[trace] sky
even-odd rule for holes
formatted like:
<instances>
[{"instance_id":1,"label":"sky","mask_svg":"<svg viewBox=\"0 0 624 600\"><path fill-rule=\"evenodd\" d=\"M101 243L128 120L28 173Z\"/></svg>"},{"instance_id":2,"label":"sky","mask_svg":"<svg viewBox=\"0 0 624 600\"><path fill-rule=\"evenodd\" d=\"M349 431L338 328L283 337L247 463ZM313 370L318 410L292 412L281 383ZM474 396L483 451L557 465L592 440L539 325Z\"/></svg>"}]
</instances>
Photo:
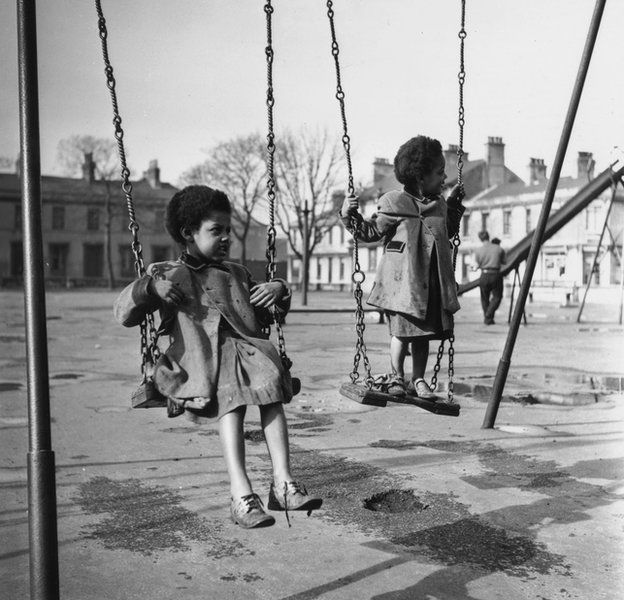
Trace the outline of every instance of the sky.
<instances>
[{"instance_id":1,"label":"sky","mask_svg":"<svg viewBox=\"0 0 624 600\"><path fill-rule=\"evenodd\" d=\"M262 0L101 0L109 31L109 51L115 74L129 167L139 177L152 159L158 159L162 179L175 185L184 170L202 161L213 144L256 131L266 136L266 26ZM333 0L356 182L366 184L372 180L372 161L377 157L392 159L401 143L419 133L440 139L444 147L457 142L460 0ZM506 165L526 180L530 157L543 158L550 174L594 7L595 0L467 0L465 56L466 79L464 98L466 121L463 147L472 159L483 158L488 136L503 137ZM58 141L76 133L113 138L112 111L105 82L94 2L87 0L57 0L37 3L41 161L42 174L62 175L55 156ZM335 76L324 0L273 0L275 127L280 130L342 132L335 92ZM575 175L578 151L593 151L598 172L620 155L624 142L624 84L622 80L624 5L623 0L608 0L561 175ZM0 156L16 159L19 148L16 19L15 1L0 2Z\"/></svg>"}]
</instances>

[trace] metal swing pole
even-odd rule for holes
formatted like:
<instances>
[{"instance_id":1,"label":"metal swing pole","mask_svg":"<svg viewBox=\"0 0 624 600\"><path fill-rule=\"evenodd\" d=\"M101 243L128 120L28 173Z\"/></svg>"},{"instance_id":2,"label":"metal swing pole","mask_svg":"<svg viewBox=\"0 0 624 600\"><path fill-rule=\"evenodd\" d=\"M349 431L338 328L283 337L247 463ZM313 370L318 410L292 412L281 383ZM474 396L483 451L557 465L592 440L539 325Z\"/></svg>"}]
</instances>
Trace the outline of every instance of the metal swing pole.
<instances>
[{"instance_id":1,"label":"metal swing pole","mask_svg":"<svg viewBox=\"0 0 624 600\"><path fill-rule=\"evenodd\" d=\"M57 521L55 481L55 460L51 445L49 386L42 231L41 221L42 207L41 199L36 28L36 13L35 0L18 0L17 4L20 137L24 272L24 288L29 421L28 488L30 569L30 596L32 600L59 600L59 590Z\"/></svg>"},{"instance_id":2,"label":"metal swing pole","mask_svg":"<svg viewBox=\"0 0 624 600\"><path fill-rule=\"evenodd\" d=\"M577 317L576 322L580 323L586 300L593 278L595 272L600 263L599 258L602 248L605 231L607 230L609 217L614 203L617 191L617 180L614 180L613 185L612 197L608 206L603 225L590 271L588 275L588 280L584 292Z\"/></svg>"},{"instance_id":3,"label":"metal swing pole","mask_svg":"<svg viewBox=\"0 0 624 600\"><path fill-rule=\"evenodd\" d=\"M510 366L510 362L538 257L551 207L554 197L579 103L605 6L607 0L596 0L590 26L569 105L553 165L552 173L547 185L544 202L540 214L537 226L532 238L531 246L510 329L493 385L492 395L487 408L483 423L481 428L493 428Z\"/></svg>"}]
</instances>

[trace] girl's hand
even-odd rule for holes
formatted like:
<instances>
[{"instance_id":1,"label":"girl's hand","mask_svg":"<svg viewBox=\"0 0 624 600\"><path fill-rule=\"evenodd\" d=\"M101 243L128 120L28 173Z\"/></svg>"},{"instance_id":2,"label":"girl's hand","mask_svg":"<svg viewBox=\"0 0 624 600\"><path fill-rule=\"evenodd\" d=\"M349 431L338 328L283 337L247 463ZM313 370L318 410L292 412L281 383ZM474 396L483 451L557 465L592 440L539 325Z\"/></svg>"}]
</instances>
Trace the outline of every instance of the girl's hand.
<instances>
[{"instance_id":1,"label":"girl's hand","mask_svg":"<svg viewBox=\"0 0 624 600\"><path fill-rule=\"evenodd\" d=\"M448 197L447 198L447 202L454 203L461 203L461 202L465 196L465 194L461 186L457 183L452 189Z\"/></svg>"},{"instance_id":2,"label":"girl's hand","mask_svg":"<svg viewBox=\"0 0 624 600\"><path fill-rule=\"evenodd\" d=\"M285 289L283 284L277 280L272 282L269 282L258 284L251 288L251 292L250 301L253 306L262 307L270 307L277 301L281 299L284 294Z\"/></svg>"},{"instance_id":3,"label":"girl's hand","mask_svg":"<svg viewBox=\"0 0 624 600\"><path fill-rule=\"evenodd\" d=\"M346 196L343 202L341 210L341 217L345 218L349 218L358 212L359 205L358 196Z\"/></svg>"},{"instance_id":4,"label":"girl's hand","mask_svg":"<svg viewBox=\"0 0 624 600\"><path fill-rule=\"evenodd\" d=\"M157 280L151 278L148 287L148 291L152 294L157 295L165 304L180 305L184 300L185 296L178 286L170 281L162 279Z\"/></svg>"}]
</instances>

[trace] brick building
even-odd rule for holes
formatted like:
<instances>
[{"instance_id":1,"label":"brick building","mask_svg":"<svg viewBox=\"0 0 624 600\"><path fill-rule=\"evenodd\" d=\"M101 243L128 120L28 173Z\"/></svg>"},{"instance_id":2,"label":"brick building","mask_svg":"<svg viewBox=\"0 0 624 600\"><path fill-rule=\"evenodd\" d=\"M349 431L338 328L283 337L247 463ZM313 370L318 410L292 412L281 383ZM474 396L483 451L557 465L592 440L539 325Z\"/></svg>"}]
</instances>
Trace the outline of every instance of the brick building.
<instances>
[{"instance_id":1,"label":"brick building","mask_svg":"<svg viewBox=\"0 0 624 600\"><path fill-rule=\"evenodd\" d=\"M527 183L505 165L505 145L500 137L489 137L485 147L485 158L472 160L468 153L464 154L463 178L466 195L456 278L462 283L479 276L472 270L474 249L479 246L478 233L486 228L492 237L500 237L503 248L511 248L535 228L544 198L547 179L547 167L542 159L530 158ZM612 193L607 190L543 246L533 281L533 291L547 291L556 288L575 288L587 282ZM338 222L318 246L310 263L310 284L318 289L351 289L352 238ZM622 275L621 270L622 234L624 227L624 194L620 189L609 218L609 232L606 236L598 272L593 277L597 287L619 287ZM403 188L394 177L392 162L383 158L378 158L373 162L373 183L359 192L361 210L367 218L375 212L378 196L390 190ZM560 178L551 213L575 195L593 176L593 162L591 152L578 152L576 176ZM360 267L366 274L365 289L370 289L382 248L377 244L359 244ZM445 151L447 183L450 187L456 183L457 147L451 145Z\"/></svg>"},{"instance_id":2,"label":"brick building","mask_svg":"<svg viewBox=\"0 0 624 600\"><path fill-rule=\"evenodd\" d=\"M41 180L44 274L47 284L67 287L107 285L106 252L107 228L110 232L111 263L115 285L125 284L134 278L135 274L125 197L119 181L108 182L95 179L95 168L88 154L85 158L82 178L42 176ZM152 160L141 178L132 182L136 216L140 227L139 234L145 264L173 258L180 253L164 227L166 205L177 188L160 180L160 171L157 160ZM0 286L20 285L22 278L23 264L22 223L20 181L18 173L0 173ZM247 240L247 265L258 280L263 280L265 275L266 226L258 223L252 226ZM277 241L278 275L285 276L285 240ZM232 261L241 257L241 246L232 235Z\"/></svg>"}]
</instances>

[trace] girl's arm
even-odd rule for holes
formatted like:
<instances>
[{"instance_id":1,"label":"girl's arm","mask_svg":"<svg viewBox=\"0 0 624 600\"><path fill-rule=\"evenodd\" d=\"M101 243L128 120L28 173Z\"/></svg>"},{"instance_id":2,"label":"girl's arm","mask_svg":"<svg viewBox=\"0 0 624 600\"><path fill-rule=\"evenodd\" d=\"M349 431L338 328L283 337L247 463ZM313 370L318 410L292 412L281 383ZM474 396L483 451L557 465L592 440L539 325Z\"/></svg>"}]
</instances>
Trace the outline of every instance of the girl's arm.
<instances>
[{"instance_id":1,"label":"girl's arm","mask_svg":"<svg viewBox=\"0 0 624 600\"><path fill-rule=\"evenodd\" d=\"M359 240L366 243L379 241L385 238L390 230L396 225L398 218L383 214L374 215L371 219L366 219L358 212L358 203L356 197L346 197L344 201L340 214L341 220L346 229ZM383 211L383 197L380 201L379 211Z\"/></svg>"},{"instance_id":2,"label":"girl's arm","mask_svg":"<svg viewBox=\"0 0 624 600\"><path fill-rule=\"evenodd\" d=\"M147 274L127 286L120 294L114 304L114 314L117 321L127 327L132 327L140 324L144 319L146 315L164 307L176 306L184 300L184 296L180 289L170 281L157 278L158 274L154 272L154 268L152 264L147 270Z\"/></svg>"}]
</instances>

